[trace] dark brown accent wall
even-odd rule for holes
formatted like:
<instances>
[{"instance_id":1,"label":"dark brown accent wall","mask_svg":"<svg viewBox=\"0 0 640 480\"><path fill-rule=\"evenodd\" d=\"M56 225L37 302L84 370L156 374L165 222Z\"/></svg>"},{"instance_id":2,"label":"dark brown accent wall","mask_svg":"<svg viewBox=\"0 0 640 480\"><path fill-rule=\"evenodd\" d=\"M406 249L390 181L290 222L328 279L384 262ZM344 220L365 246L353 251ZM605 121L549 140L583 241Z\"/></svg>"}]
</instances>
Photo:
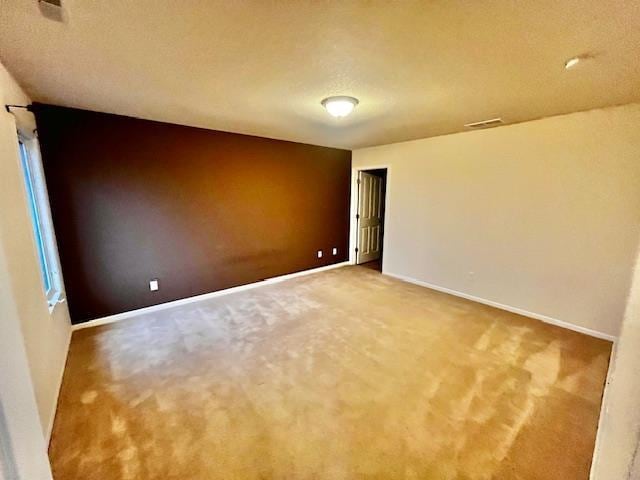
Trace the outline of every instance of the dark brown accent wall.
<instances>
[{"instance_id":1,"label":"dark brown accent wall","mask_svg":"<svg viewBox=\"0 0 640 480\"><path fill-rule=\"evenodd\" d=\"M343 150L175 125L100 113L38 104L35 109L48 190L71 316L74 323L253 282L276 276L348 260L351 152ZM159 279L160 289L156 293L149 290L149 280ZM317 250L324 250L323 258L317 259ZM334 247L338 248L338 256L331 255Z\"/></svg>"}]
</instances>

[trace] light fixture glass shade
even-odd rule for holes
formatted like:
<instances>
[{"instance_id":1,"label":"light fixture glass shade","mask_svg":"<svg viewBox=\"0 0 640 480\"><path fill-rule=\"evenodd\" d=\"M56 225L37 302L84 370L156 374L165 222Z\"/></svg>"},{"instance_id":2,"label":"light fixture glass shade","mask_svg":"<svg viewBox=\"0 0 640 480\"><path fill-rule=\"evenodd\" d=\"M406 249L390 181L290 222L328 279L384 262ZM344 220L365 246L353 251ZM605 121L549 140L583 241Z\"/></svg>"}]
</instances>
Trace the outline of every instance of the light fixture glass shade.
<instances>
[{"instance_id":1,"label":"light fixture glass shade","mask_svg":"<svg viewBox=\"0 0 640 480\"><path fill-rule=\"evenodd\" d=\"M356 98L347 96L336 96L325 98L321 103L330 115L337 117L344 117L350 114L359 102Z\"/></svg>"},{"instance_id":2,"label":"light fixture glass shade","mask_svg":"<svg viewBox=\"0 0 640 480\"><path fill-rule=\"evenodd\" d=\"M565 63L565 69L569 70L570 69L576 66L582 60L581 57L575 57L568 59Z\"/></svg>"}]
</instances>

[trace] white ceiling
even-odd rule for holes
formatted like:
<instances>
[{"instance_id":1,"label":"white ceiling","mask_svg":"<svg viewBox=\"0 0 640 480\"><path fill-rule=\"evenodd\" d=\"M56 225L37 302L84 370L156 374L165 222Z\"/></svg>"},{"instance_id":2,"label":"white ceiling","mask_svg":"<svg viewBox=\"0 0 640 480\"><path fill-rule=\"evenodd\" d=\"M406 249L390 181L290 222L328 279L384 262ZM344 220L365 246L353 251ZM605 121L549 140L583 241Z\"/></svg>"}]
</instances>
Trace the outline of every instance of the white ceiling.
<instances>
[{"instance_id":1,"label":"white ceiling","mask_svg":"<svg viewBox=\"0 0 640 480\"><path fill-rule=\"evenodd\" d=\"M640 2L635 0L435 0L431 1L351 0L63 0L68 20L63 25L42 17L35 0L0 0L0 59L35 101L44 102L177 123L324 145L354 148L463 131L465 123L501 116L510 123L586 109L640 101ZM325 112L319 102L328 95L353 95L361 102L350 118L334 119ZM587 53L595 58L567 72L563 67L566 58Z\"/></svg>"}]
</instances>

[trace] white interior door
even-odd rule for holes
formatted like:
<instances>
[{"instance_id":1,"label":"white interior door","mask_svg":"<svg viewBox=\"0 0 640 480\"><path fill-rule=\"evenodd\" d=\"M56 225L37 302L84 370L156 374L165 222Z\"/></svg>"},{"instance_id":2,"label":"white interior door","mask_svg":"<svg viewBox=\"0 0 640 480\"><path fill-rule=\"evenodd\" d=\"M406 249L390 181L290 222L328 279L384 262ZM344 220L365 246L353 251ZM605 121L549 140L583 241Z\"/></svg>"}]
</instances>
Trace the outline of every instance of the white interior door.
<instances>
[{"instance_id":1,"label":"white interior door","mask_svg":"<svg viewBox=\"0 0 640 480\"><path fill-rule=\"evenodd\" d=\"M381 258L382 242L382 204L383 198L382 194L383 178L364 172L359 172L358 219L358 241L357 264L365 263L371 261Z\"/></svg>"}]
</instances>

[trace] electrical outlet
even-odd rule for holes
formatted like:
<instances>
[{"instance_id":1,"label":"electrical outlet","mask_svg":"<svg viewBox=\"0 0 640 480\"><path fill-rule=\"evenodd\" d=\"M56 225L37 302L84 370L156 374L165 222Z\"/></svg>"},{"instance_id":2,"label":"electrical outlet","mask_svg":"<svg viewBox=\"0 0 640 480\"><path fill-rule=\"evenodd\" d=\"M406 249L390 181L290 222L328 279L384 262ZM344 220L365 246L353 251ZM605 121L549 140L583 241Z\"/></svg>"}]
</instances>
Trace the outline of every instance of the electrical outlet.
<instances>
[{"instance_id":1,"label":"electrical outlet","mask_svg":"<svg viewBox=\"0 0 640 480\"><path fill-rule=\"evenodd\" d=\"M159 283L157 279L154 279L150 281L149 284L150 291L155 291L159 290Z\"/></svg>"},{"instance_id":2,"label":"electrical outlet","mask_svg":"<svg viewBox=\"0 0 640 480\"><path fill-rule=\"evenodd\" d=\"M337 256L338 250L335 246L332 251L332 253L335 257L336 254Z\"/></svg>"},{"instance_id":3,"label":"electrical outlet","mask_svg":"<svg viewBox=\"0 0 640 480\"><path fill-rule=\"evenodd\" d=\"M317 257L320 258L322 258L323 254L323 251L321 250L320 249L317 253Z\"/></svg>"}]
</instances>

